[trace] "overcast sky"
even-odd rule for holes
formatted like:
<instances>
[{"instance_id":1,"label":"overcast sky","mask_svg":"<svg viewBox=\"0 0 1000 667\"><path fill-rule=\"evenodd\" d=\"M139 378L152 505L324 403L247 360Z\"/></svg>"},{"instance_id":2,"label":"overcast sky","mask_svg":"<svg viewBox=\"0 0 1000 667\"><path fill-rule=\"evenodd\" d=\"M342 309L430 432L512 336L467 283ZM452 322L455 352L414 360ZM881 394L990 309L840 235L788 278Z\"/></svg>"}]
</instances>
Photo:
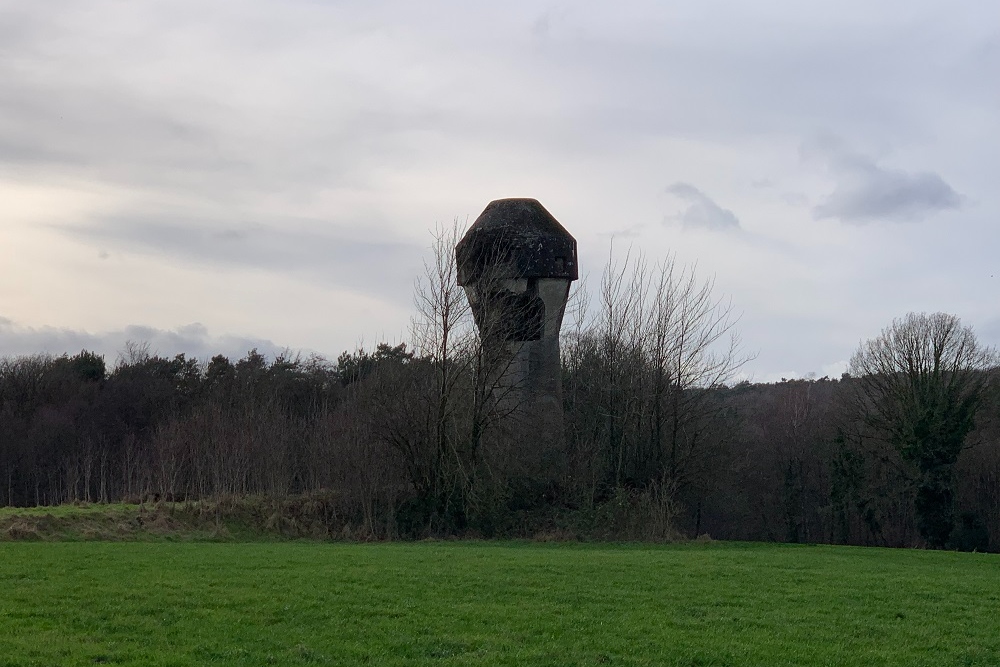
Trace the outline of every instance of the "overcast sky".
<instances>
[{"instance_id":1,"label":"overcast sky","mask_svg":"<svg viewBox=\"0 0 1000 667\"><path fill-rule=\"evenodd\" d=\"M693 264L742 315L739 327L747 350L758 355L746 369L757 381L816 374L838 376L858 343L908 311L946 311L962 317L987 343L1000 344L1000 14L995 0L905 1L490 2L154 1L0 0L0 355L96 350L113 359L126 340L147 340L159 354L242 355L253 346L269 354L286 347L334 357L361 344L407 340L413 283L429 248L430 228L457 219L470 224L492 198L523 196L538 198L578 240L583 271L595 285L612 248Z\"/></svg>"}]
</instances>

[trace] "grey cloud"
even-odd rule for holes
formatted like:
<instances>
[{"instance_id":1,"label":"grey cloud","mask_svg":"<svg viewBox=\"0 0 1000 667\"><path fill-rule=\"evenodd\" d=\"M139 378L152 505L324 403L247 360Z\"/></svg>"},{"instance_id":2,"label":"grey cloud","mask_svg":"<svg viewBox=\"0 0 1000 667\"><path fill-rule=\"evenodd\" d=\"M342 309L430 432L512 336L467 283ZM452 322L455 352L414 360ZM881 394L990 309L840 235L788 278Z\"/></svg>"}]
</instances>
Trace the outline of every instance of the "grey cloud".
<instances>
[{"instance_id":1,"label":"grey cloud","mask_svg":"<svg viewBox=\"0 0 1000 667\"><path fill-rule=\"evenodd\" d=\"M543 39L547 38L551 27L551 18L549 13L542 13L534 22L531 28L531 32L534 37L538 39Z\"/></svg>"},{"instance_id":2,"label":"grey cloud","mask_svg":"<svg viewBox=\"0 0 1000 667\"><path fill-rule=\"evenodd\" d=\"M684 228L704 228L723 231L741 228L737 217L731 210L723 208L697 188L687 183L677 182L667 187L665 191L688 203L687 209L678 216Z\"/></svg>"},{"instance_id":3,"label":"grey cloud","mask_svg":"<svg viewBox=\"0 0 1000 667\"><path fill-rule=\"evenodd\" d=\"M357 224L361 231L347 232L343 227L312 220L270 220L266 223L192 217L184 215L145 215L138 212L103 218L84 225L58 227L65 233L96 245L106 254L111 248L164 256L205 266L250 268L300 276L304 279L343 287L398 303L410 303L410 289L423 257L423 249L406 243L379 240L379 230ZM359 238L359 233L368 232L368 238Z\"/></svg>"},{"instance_id":4,"label":"grey cloud","mask_svg":"<svg viewBox=\"0 0 1000 667\"><path fill-rule=\"evenodd\" d=\"M745 30L742 21L689 23L711 15L712 10L691 6L668 11L651 3L637 13L574 5L549 8L540 14L531 6L497 9L444 2L420 12L401 3L371 3L343 8L308 2L203 7L181 1L123 11L117 3L94 1L85 13L70 3L25 5L5 19L19 58L0 59L0 164L69 170L108 181L231 199L261 191L310 191L331 185L377 185L379 168L412 164L439 150L441 136L567 155L621 150L652 135L719 136L749 132L799 133L818 125L865 127L873 135L908 127L909 91L922 89L936 54L907 29L847 19L832 32L800 8L772 23L759 12L732 7L734 14L761 29ZM511 24L545 40L545 48L525 50ZM397 49L370 50L385 33L395 34ZM488 32L473 48L465 38L471 25ZM362 51L337 50L345 42ZM843 81L851 81L851 95L845 95ZM356 69L344 64L359 57Z\"/></svg>"},{"instance_id":5,"label":"grey cloud","mask_svg":"<svg viewBox=\"0 0 1000 667\"><path fill-rule=\"evenodd\" d=\"M831 26L805 5L775 3L766 9L729 3L726 21L715 21L709 5L645 6L641 21L628 21L629 12L607 6L605 16L591 17L588 26L582 14L600 13L603 9L574 10L575 32L565 31L560 51L551 53L572 74L577 67L597 74L586 80L599 80L600 88L591 99L585 90L573 91L586 100L604 134L616 130L626 137L659 134L718 137L754 133L796 134L827 126L847 126L864 137L909 136L919 131L918 102L926 103L928 87L946 87L963 96L980 91L988 69L981 66L959 84L941 63L953 60L944 43L927 39L942 30L929 3L913 3L911 21L901 22L886 14L877 19L866 8L841 8ZM566 82L580 81L580 76L564 76Z\"/></svg>"},{"instance_id":6,"label":"grey cloud","mask_svg":"<svg viewBox=\"0 0 1000 667\"><path fill-rule=\"evenodd\" d=\"M962 198L940 175L930 172L910 172L878 166L871 158L857 154L833 155L830 160L831 171L837 183L835 189L824 202L812 209L816 219L835 218L845 222L861 224L878 220L910 221L922 219L935 212L958 209L962 204Z\"/></svg>"},{"instance_id":7,"label":"grey cloud","mask_svg":"<svg viewBox=\"0 0 1000 667\"><path fill-rule=\"evenodd\" d=\"M205 361L218 354L223 354L233 359L243 357L251 348L272 357L285 350L270 340L234 335L211 335L203 325L195 323L168 330L139 325L130 325L118 330L95 333L65 328L46 327L36 328L19 325L8 318L0 317L0 357L20 356L38 354L75 354L84 349L103 355L109 364L114 363L129 342L148 343L150 352L171 357L180 353Z\"/></svg>"},{"instance_id":8,"label":"grey cloud","mask_svg":"<svg viewBox=\"0 0 1000 667\"><path fill-rule=\"evenodd\" d=\"M15 31L20 38L0 45L0 57L13 50L15 57L0 59L0 165L37 178L73 176L189 197L199 195L212 201L243 200L261 193L309 193L332 187L354 188L370 186L377 178L372 169L411 162L415 156L410 136L442 127L441 111L410 97L420 94L364 76L338 73L339 66L318 65L339 58L323 49L337 39L321 39L322 30L343 30L345 39L355 36L337 20L337 12L317 9L316 26L296 24L309 2L269 15L266 7L248 6L233 17L218 8L205 11L204 25L191 24L181 3L143 5L119 12L116 3L95 2L91 14L64 3L59 10L23 8L0 21L0 37Z\"/></svg>"},{"instance_id":9,"label":"grey cloud","mask_svg":"<svg viewBox=\"0 0 1000 667\"><path fill-rule=\"evenodd\" d=\"M798 192L785 192L780 195L780 200L791 206L804 206L808 204L808 198L804 193Z\"/></svg>"}]
</instances>

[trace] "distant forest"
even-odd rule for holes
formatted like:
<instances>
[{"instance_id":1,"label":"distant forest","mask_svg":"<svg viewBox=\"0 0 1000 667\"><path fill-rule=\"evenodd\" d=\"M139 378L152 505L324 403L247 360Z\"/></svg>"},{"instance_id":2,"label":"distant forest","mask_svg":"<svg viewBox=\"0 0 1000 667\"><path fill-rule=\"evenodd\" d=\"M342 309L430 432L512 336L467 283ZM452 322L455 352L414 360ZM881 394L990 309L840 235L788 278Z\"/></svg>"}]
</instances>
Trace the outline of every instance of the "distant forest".
<instances>
[{"instance_id":1,"label":"distant forest","mask_svg":"<svg viewBox=\"0 0 1000 667\"><path fill-rule=\"evenodd\" d=\"M435 258L417 289L413 341L345 352L337 360L289 355L268 359L253 350L241 359L160 357L139 344L130 345L113 364L88 350L72 356L27 356L0 360L0 505L27 506L80 502L182 502L232 497L308 495L325 508L331 533L378 539L433 536L548 537L555 539L671 539L680 537L989 550L1000 548L1000 403L995 355L953 316L910 314L861 346L845 376L762 384L736 380L749 357L741 352L731 312L694 274L667 261L651 266L636 260L607 267L598 295L575 294L563 328L562 371L566 440L539 443L521 435L490 401L487 344L471 322L464 295L454 282L453 233L436 237Z\"/></svg>"}]
</instances>

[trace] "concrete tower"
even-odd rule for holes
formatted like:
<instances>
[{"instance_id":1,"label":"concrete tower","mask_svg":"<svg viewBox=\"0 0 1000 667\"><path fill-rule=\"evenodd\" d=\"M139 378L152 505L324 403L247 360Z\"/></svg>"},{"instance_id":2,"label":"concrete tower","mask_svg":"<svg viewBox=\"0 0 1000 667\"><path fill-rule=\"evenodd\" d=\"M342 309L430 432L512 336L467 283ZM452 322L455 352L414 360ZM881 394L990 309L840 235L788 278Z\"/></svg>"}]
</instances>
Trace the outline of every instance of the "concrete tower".
<instances>
[{"instance_id":1,"label":"concrete tower","mask_svg":"<svg viewBox=\"0 0 1000 667\"><path fill-rule=\"evenodd\" d=\"M496 199L486 207L456 247L458 283L464 287L489 356L499 361L493 379L494 395L501 408L506 407L516 414L524 434L543 443L555 444L563 439L563 426L559 334L571 283L578 278L577 250L576 241L536 199Z\"/></svg>"}]
</instances>

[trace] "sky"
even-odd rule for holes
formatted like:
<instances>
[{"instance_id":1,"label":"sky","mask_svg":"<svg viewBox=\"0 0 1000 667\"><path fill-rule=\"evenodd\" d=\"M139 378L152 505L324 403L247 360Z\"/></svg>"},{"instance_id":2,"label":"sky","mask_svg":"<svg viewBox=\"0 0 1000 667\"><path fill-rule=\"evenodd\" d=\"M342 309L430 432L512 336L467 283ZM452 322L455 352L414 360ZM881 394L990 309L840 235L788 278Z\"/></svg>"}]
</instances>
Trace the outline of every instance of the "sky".
<instances>
[{"instance_id":1,"label":"sky","mask_svg":"<svg viewBox=\"0 0 1000 667\"><path fill-rule=\"evenodd\" d=\"M97 351L113 362L128 341L145 341L157 354L242 357L251 347L272 355L284 349L334 358L344 350L408 340L414 282L428 258L435 226L471 223L492 199L535 197L577 238L583 278L593 292L610 257L637 252L652 263L671 257L714 283L715 295L732 303L749 362L742 371L754 381L841 374L857 345L909 311L953 312L991 346L1000 342L1000 9L993 0L819 1L536 2L163 0L0 0L0 355Z\"/></svg>"}]
</instances>

